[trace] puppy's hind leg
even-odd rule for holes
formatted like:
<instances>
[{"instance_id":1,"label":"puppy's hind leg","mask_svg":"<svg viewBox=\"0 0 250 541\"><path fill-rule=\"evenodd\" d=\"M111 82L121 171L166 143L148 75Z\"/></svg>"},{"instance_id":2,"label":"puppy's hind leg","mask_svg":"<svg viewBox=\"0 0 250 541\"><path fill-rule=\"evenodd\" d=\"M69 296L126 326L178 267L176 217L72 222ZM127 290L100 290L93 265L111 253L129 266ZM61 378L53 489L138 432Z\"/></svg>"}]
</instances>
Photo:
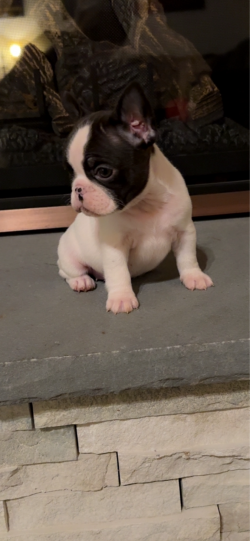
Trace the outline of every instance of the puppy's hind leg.
<instances>
[{"instance_id":1,"label":"puppy's hind leg","mask_svg":"<svg viewBox=\"0 0 250 541\"><path fill-rule=\"evenodd\" d=\"M92 290L96 288L96 283L88 274L89 270L88 266L80 263L76 255L72 246L68 246L63 235L60 240L58 250L58 259L57 263L59 268L59 275L66 280L72 290L79 292L82 291L88 291Z\"/></svg>"}]
</instances>

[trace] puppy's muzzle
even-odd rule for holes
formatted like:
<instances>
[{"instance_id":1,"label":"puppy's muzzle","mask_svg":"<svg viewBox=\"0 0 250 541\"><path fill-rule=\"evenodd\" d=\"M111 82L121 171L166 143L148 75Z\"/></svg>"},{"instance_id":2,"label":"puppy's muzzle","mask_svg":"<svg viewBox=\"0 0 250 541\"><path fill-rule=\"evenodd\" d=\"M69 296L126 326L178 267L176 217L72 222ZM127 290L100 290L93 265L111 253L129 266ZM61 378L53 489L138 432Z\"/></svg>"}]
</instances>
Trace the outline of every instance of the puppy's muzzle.
<instances>
[{"instance_id":1,"label":"puppy's muzzle","mask_svg":"<svg viewBox=\"0 0 250 541\"><path fill-rule=\"evenodd\" d=\"M82 188L80 187L76 187L75 189L75 193L77 194L79 201L81 201L82 203L83 199Z\"/></svg>"}]
</instances>

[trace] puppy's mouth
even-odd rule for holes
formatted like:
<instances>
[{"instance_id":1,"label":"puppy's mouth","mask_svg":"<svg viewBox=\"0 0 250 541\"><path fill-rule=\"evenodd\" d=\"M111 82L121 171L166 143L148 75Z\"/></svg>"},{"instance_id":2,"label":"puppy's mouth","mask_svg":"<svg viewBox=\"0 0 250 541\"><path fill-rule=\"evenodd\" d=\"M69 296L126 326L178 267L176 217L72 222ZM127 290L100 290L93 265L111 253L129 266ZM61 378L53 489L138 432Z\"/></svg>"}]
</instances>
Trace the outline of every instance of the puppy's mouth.
<instances>
[{"instance_id":1,"label":"puppy's mouth","mask_svg":"<svg viewBox=\"0 0 250 541\"><path fill-rule=\"evenodd\" d=\"M105 193L99 188L95 188L90 190L86 190L84 194L82 187L78 185L73 186L71 197L71 204L75 211L79 213L83 212L86 216L98 218L105 216L112 213L117 210L117 206L113 200Z\"/></svg>"},{"instance_id":2,"label":"puppy's mouth","mask_svg":"<svg viewBox=\"0 0 250 541\"><path fill-rule=\"evenodd\" d=\"M100 215L88 210L89 209L87 209L82 205L80 209L79 208L79 212L82 212L88 216L92 217L96 217L96 218L100 217Z\"/></svg>"},{"instance_id":3,"label":"puppy's mouth","mask_svg":"<svg viewBox=\"0 0 250 541\"><path fill-rule=\"evenodd\" d=\"M75 192L77 196L78 201L78 205L75 208L75 209L78 213L82 213L81 212L91 217L99 217L100 215L91 211L85 207L83 203L84 199L83 197L81 188L77 187L75 188Z\"/></svg>"}]
</instances>

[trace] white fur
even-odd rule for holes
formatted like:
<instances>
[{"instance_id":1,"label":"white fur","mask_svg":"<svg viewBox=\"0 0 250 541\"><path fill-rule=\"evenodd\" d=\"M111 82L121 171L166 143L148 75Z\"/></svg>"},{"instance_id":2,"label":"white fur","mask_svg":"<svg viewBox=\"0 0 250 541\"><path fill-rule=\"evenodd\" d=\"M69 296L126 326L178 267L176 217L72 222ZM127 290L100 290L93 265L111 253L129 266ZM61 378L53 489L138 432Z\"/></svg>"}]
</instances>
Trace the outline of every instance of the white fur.
<instances>
[{"instance_id":1,"label":"white fur","mask_svg":"<svg viewBox=\"0 0 250 541\"><path fill-rule=\"evenodd\" d=\"M211 279L200 270L196 256L196 232L191 216L192 211L190 198L184 181L180 173L165 157L156 145L150 159L150 169L148 182L143 192L121 211L98 217L88 216L83 213L79 214L73 223L61 237L58 249L58 264L60 271L60 275L64 277L72 288L79 290L79 280L75 288L72 279L78 279L92 269L104 276L108 293L106 308L114 312L129 312L138 307L138 302L133 292L131 284L131 277L137 276L153 269L165 258L172 247L176 257L181 280L188 289L205 289L213 284ZM79 155L76 144L75 154L69 152L69 160L78 175L82 175L82 171L78 171L76 162ZM82 290L91 289L94 284L88 283L88 288L83 280ZM82 130L87 141L87 126ZM78 147L82 149L82 139Z\"/></svg>"}]
</instances>

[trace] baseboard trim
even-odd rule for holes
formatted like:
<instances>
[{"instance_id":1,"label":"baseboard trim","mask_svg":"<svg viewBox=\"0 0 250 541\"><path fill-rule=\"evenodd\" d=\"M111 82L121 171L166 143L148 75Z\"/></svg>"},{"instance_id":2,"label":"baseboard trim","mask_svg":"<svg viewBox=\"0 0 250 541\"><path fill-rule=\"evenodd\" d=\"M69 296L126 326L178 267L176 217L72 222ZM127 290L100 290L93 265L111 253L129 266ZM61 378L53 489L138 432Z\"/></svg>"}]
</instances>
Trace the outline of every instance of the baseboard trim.
<instances>
[{"instance_id":1,"label":"baseboard trim","mask_svg":"<svg viewBox=\"0 0 250 541\"><path fill-rule=\"evenodd\" d=\"M41 230L63 228L68 227L73 221L76 215L73 209L69 206L59 206L55 207L30 208L22 209L17 209L0 211L0 233L34 230Z\"/></svg>"},{"instance_id":2,"label":"baseboard trim","mask_svg":"<svg viewBox=\"0 0 250 541\"><path fill-rule=\"evenodd\" d=\"M72 223L76 215L73 209L69 206L59 206L55 207L33 208L20 209L16 209L0 211L0 233L24 231L66 228ZM228 214L239 214L249 212L250 207L249 202L249 191L240 191L238 192L232 192L212 194L198 195L191 196L193 207L193 217L201 217L218 216Z\"/></svg>"},{"instance_id":3,"label":"baseboard trim","mask_svg":"<svg viewBox=\"0 0 250 541\"><path fill-rule=\"evenodd\" d=\"M250 206L249 191L240 191L238 192L230 192L211 194L197 195L191 196L193 207L193 217L218 216L223 215L247 213L249 212Z\"/></svg>"}]
</instances>

